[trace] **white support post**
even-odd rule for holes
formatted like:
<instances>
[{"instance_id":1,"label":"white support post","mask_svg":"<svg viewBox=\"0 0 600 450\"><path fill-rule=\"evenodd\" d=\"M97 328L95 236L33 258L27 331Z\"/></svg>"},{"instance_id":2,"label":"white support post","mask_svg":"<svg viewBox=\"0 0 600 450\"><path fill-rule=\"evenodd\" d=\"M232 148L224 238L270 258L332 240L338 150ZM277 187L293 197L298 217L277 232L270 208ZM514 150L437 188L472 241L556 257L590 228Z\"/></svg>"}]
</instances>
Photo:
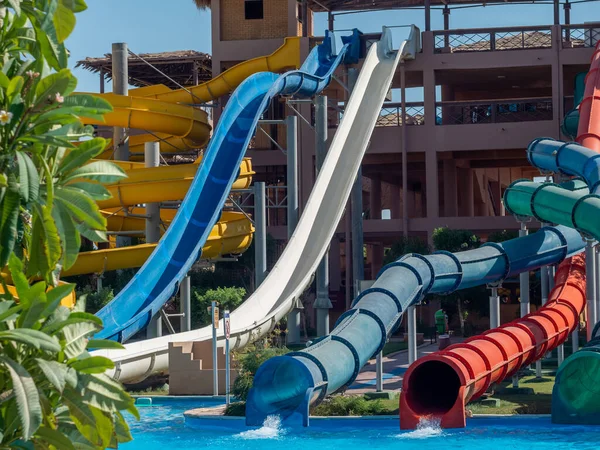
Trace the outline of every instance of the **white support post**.
<instances>
[{"instance_id":1,"label":"white support post","mask_svg":"<svg viewBox=\"0 0 600 450\"><path fill-rule=\"evenodd\" d=\"M498 286L490 286L491 294L489 298L490 306L490 329L494 329L500 327L500 301L498 293Z\"/></svg>"},{"instance_id":2,"label":"white support post","mask_svg":"<svg viewBox=\"0 0 600 450\"><path fill-rule=\"evenodd\" d=\"M383 357L382 352L379 352L376 357L376 392L382 392L383 390Z\"/></svg>"},{"instance_id":3,"label":"white support post","mask_svg":"<svg viewBox=\"0 0 600 450\"><path fill-rule=\"evenodd\" d=\"M520 274L520 316L523 317L530 313L530 296L529 275L528 271ZM528 230L525 221L520 221L519 237L523 237L528 235ZM513 375L513 387L518 388L519 382L518 374Z\"/></svg>"},{"instance_id":4,"label":"white support post","mask_svg":"<svg viewBox=\"0 0 600 450\"><path fill-rule=\"evenodd\" d=\"M316 311L317 327L317 336L325 336L329 334L329 311L333 306L329 297L329 253L326 252L317 269L316 278L317 289L314 307ZM327 151L327 139L328 135L327 116L327 96L317 96L315 100L315 125L316 139L315 144L316 150L316 172L319 173L325 159Z\"/></svg>"},{"instance_id":5,"label":"white support post","mask_svg":"<svg viewBox=\"0 0 600 450\"><path fill-rule=\"evenodd\" d=\"M182 332L187 331L191 331L191 292L190 279L189 275L184 277L180 285L180 312L182 315L180 318L180 329Z\"/></svg>"},{"instance_id":6,"label":"white support post","mask_svg":"<svg viewBox=\"0 0 600 450\"><path fill-rule=\"evenodd\" d=\"M217 339L217 327L218 323L217 310L217 302L212 300L211 305L211 316L212 338L212 345L213 367L213 395L218 397L218 362Z\"/></svg>"},{"instance_id":7,"label":"white support post","mask_svg":"<svg viewBox=\"0 0 600 450\"><path fill-rule=\"evenodd\" d=\"M543 265L540 269L541 296L541 300L542 306L546 304L548 300L549 291L548 274L548 267ZM542 360L538 359L536 362L536 378L542 378Z\"/></svg>"},{"instance_id":8,"label":"white support post","mask_svg":"<svg viewBox=\"0 0 600 450\"><path fill-rule=\"evenodd\" d=\"M145 227L145 233L146 243L155 243L159 241L160 237L160 203L147 203L145 210L146 214ZM149 168L154 167L158 167L160 162L160 150L158 142L147 142L144 146L144 157L145 167ZM146 334L147 338L154 338L162 336L162 318L159 312L152 319L147 327Z\"/></svg>"},{"instance_id":9,"label":"white support post","mask_svg":"<svg viewBox=\"0 0 600 450\"><path fill-rule=\"evenodd\" d=\"M298 222L299 216L299 206L298 165L298 120L296 116L288 116L286 120L287 132L287 227L288 242L294 232ZM287 331L286 340L288 344L295 344L300 342L301 318L301 313L302 305L300 299L295 299L296 304L287 317Z\"/></svg>"},{"instance_id":10,"label":"white support post","mask_svg":"<svg viewBox=\"0 0 600 450\"><path fill-rule=\"evenodd\" d=\"M410 305L407 310L408 334L408 349L409 365L415 362L417 358L417 340L416 335L417 331L416 314L416 305Z\"/></svg>"},{"instance_id":11,"label":"white support post","mask_svg":"<svg viewBox=\"0 0 600 450\"><path fill-rule=\"evenodd\" d=\"M267 261L266 238L266 190L264 182L256 182L254 185L254 212L255 232L254 236L255 254L255 288L259 287L266 277L267 273Z\"/></svg>"}]
</instances>

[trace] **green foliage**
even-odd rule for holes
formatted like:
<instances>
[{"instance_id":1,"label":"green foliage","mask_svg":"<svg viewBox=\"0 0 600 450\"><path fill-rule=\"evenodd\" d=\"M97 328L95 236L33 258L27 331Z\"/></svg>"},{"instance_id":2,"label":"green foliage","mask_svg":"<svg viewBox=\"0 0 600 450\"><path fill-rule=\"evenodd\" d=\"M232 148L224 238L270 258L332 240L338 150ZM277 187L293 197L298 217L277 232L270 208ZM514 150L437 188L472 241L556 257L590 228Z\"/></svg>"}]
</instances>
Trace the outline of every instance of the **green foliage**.
<instances>
[{"instance_id":1,"label":"green foliage","mask_svg":"<svg viewBox=\"0 0 600 450\"><path fill-rule=\"evenodd\" d=\"M82 125L80 118L88 117L98 120L113 109L106 100L87 95L73 94L78 82L67 67L67 52L63 43L75 27L75 14L86 9L84 0L21 1L6 0L0 8L3 15L0 33L0 184L0 267L4 267L13 251L24 259L27 278L40 277L49 285L57 285L59 270L73 266L80 248L82 236L94 241L104 241L106 222L94 200L109 197L109 193L100 183L114 182L126 176L121 169L106 161L90 162L106 148L106 140L93 137L93 127Z\"/></svg>"},{"instance_id":2,"label":"green foliage","mask_svg":"<svg viewBox=\"0 0 600 450\"><path fill-rule=\"evenodd\" d=\"M427 243L427 242L417 237L405 237L403 236L388 249L386 249L384 260L384 264L388 264L394 262L404 255L409 253L428 254L432 251Z\"/></svg>"},{"instance_id":3,"label":"green foliage","mask_svg":"<svg viewBox=\"0 0 600 450\"><path fill-rule=\"evenodd\" d=\"M443 250L451 252L458 252L478 248L481 243L480 238L467 230L458 230L446 228L436 228L433 232L433 242L436 250Z\"/></svg>"},{"instance_id":4,"label":"green foliage","mask_svg":"<svg viewBox=\"0 0 600 450\"><path fill-rule=\"evenodd\" d=\"M119 343L88 339L103 327L99 318L84 312L85 297L81 298L73 310L60 306L60 300L73 290L74 285L64 285L49 291L44 281L29 285L22 262L13 254L9 258L10 273L17 289L18 303L6 293L0 296L0 343L2 350L0 357L0 383L2 390L0 405L0 421L3 425L0 437L0 447L39 448L116 448L118 443L132 440L128 427L121 414L124 409L137 417L134 401L123 389L121 385L104 373L114 367L113 361L101 356L90 356L87 348L122 348Z\"/></svg>"},{"instance_id":5,"label":"green foliage","mask_svg":"<svg viewBox=\"0 0 600 450\"><path fill-rule=\"evenodd\" d=\"M89 285L84 287L82 291L78 291L78 296L86 296L86 312L94 314L109 303L114 297L113 290L109 287L104 287L98 292L92 289Z\"/></svg>"},{"instance_id":6,"label":"green foliage","mask_svg":"<svg viewBox=\"0 0 600 450\"><path fill-rule=\"evenodd\" d=\"M239 402L234 402L229 404L226 408L224 414L226 416L232 416L241 417L245 416L246 403L245 401L241 401Z\"/></svg>"},{"instance_id":7,"label":"green foliage","mask_svg":"<svg viewBox=\"0 0 600 450\"><path fill-rule=\"evenodd\" d=\"M218 302L221 313L226 310L234 311L243 301L247 291L243 288L237 287L218 287L217 289L199 290L193 290L192 317L192 324L194 328L204 326L211 323L211 319L208 310L213 300Z\"/></svg>"},{"instance_id":8,"label":"green foliage","mask_svg":"<svg viewBox=\"0 0 600 450\"><path fill-rule=\"evenodd\" d=\"M246 348L243 353L239 353L235 355L236 357L239 373L232 388L232 394L241 401L246 401L249 390L252 386L254 375L262 363L273 357L283 355L290 351L286 348L272 348L274 347L261 348L255 345Z\"/></svg>"},{"instance_id":9,"label":"green foliage","mask_svg":"<svg viewBox=\"0 0 600 450\"><path fill-rule=\"evenodd\" d=\"M488 236L488 242L494 242L498 243L513 239L518 237L518 231L514 230L503 230L499 231L491 232Z\"/></svg>"},{"instance_id":10,"label":"green foliage","mask_svg":"<svg viewBox=\"0 0 600 450\"><path fill-rule=\"evenodd\" d=\"M311 410L311 414L317 416L363 416L382 415L389 414L389 410L380 399L367 401L363 396L350 396L336 395L326 399L320 404Z\"/></svg>"}]
</instances>

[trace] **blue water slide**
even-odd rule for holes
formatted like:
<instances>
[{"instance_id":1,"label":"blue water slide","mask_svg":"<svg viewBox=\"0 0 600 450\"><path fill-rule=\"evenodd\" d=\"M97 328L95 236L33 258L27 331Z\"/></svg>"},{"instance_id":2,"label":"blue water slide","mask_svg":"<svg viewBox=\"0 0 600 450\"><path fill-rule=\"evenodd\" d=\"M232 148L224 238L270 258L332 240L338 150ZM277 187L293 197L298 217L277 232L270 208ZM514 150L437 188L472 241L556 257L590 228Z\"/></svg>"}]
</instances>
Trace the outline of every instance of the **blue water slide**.
<instances>
[{"instance_id":1,"label":"blue water slide","mask_svg":"<svg viewBox=\"0 0 600 450\"><path fill-rule=\"evenodd\" d=\"M228 102L189 190L177 214L155 250L142 267L116 298L96 314L103 320L104 328L96 337L124 342L148 325L151 319L176 291L178 284L198 258L210 232L220 215L223 206L238 172L239 166L260 118L274 97L281 95L309 98L320 92L330 83L333 73L343 60L347 52L355 59L356 53L355 47L360 46L358 30L352 36L343 37L344 46L336 56L334 36L328 33L323 43L312 50L301 69L280 75L264 72L252 75L237 88Z\"/></svg>"},{"instance_id":2,"label":"blue water slide","mask_svg":"<svg viewBox=\"0 0 600 450\"><path fill-rule=\"evenodd\" d=\"M300 422L307 427L309 423L309 407L326 396L352 384L364 364L382 349L390 335L399 324L403 313L410 306L419 303L426 294L445 294L478 285L501 282L520 273L537 269L545 265L555 264L567 257L583 251L584 243L579 233L569 227L544 227L534 234L500 243L487 243L477 249L458 253L440 252L425 256L415 254L407 255L383 268L373 286L363 292L354 302L352 308L341 316L331 334L314 342L307 349L267 360L258 370L246 404L246 424L252 426L261 425L267 416L276 414L288 421Z\"/></svg>"},{"instance_id":3,"label":"blue water slide","mask_svg":"<svg viewBox=\"0 0 600 450\"><path fill-rule=\"evenodd\" d=\"M527 156L530 164L544 172L555 172L582 178L587 184L591 193L598 195L600 192L600 154L592 150L575 143L566 143L549 138L542 138L534 140L528 147Z\"/></svg>"}]
</instances>

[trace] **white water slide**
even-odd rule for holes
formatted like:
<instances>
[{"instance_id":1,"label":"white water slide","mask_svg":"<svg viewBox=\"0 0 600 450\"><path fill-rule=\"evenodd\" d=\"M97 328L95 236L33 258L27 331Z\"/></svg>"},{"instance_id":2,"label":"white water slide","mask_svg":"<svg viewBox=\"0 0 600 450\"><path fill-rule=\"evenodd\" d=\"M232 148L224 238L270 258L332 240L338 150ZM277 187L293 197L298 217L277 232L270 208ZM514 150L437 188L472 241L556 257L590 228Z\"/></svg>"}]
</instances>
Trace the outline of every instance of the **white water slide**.
<instances>
[{"instance_id":1,"label":"white water slide","mask_svg":"<svg viewBox=\"0 0 600 450\"><path fill-rule=\"evenodd\" d=\"M412 27L409 38L401 43L399 50L393 50L391 29L384 27L381 40L372 45L363 64L357 81L306 206L297 226L282 255L262 284L242 305L231 314L231 349L240 348L270 332L278 322L290 312L296 301L309 285L319 263L324 256L342 215L354 181L399 63L404 60L413 59L420 48L419 29ZM115 362L114 378L126 383L138 382L152 375L169 373L168 348L170 342L203 341L212 339L211 325L200 329L127 344L124 350L97 350L93 354L107 356ZM224 344L220 337L219 346Z\"/></svg>"}]
</instances>

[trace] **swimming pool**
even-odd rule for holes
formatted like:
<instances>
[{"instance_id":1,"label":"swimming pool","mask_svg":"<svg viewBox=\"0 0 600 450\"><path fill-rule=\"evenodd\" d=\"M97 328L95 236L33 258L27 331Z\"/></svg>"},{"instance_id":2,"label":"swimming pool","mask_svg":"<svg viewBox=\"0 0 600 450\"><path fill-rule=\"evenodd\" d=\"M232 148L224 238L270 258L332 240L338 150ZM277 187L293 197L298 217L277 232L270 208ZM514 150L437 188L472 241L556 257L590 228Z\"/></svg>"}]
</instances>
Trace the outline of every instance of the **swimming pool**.
<instances>
[{"instance_id":1,"label":"swimming pool","mask_svg":"<svg viewBox=\"0 0 600 450\"><path fill-rule=\"evenodd\" d=\"M526 418L522 417L470 419L465 430L443 430L431 425L412 432L401 432L398 427L398 419L336 419L312 420L310 429L283 429L274 418L264 428L249 430L243 425L243 420L209 421L190 419L184 421L183 412L192 408L220 404L222 400L196 399L184 400L159 400L154 402L154 406L140 407L141 422L130 422L134 441L123 446L129 450L140 449L146 450L172 448L189 450L199 448L222 448L252 450L292 450L341 450L390 449L414 450L463 449L488 449L509 450L516 449L539 450L544 449L579 450L598 449L600 440L600 427L552 425L549 418ZM227 428L215 428L216 424Z\"/></svg>"}]
</instances>

